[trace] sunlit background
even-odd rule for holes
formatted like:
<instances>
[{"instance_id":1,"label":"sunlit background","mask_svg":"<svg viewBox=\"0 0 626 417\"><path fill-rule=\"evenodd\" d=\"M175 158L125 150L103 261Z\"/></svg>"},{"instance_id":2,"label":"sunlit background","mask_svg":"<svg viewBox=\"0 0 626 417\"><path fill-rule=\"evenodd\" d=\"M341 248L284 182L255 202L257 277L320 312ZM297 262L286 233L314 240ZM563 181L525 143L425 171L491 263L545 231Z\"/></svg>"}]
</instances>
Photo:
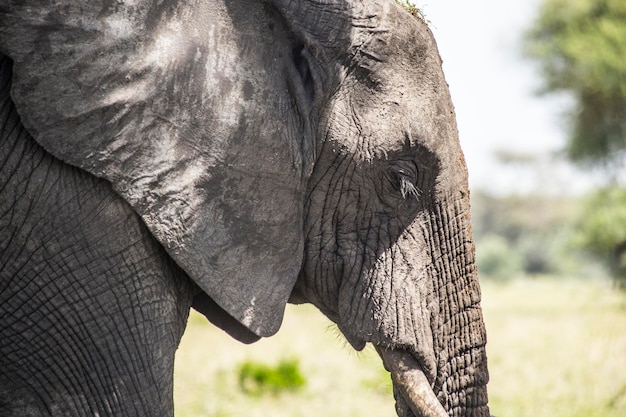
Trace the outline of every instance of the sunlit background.
<instances>
[{"instance_id":1,"label":"sunlit background","mask_svg":"<svg viewBox=\"0 0 626 417\"><path fill-rule=\"evenodd\" d=\"M457 115L460 135L469 168L478 263L481 276L491 378L489 389L492 413L501 417L543 416L558 417L626 417L626 223L626 184L624 151L626 144L626 0L424 0L415 2L428 20L438 42ZM374 352L353 353L329 322L311 307L289 307L284 326L277 336L248 347L239 344L194 315L177 356L175 397L177 417L218 416L394 416L389 379ZM591 96L600 119L589 119L593 128L604 124L602 117L611 114L607 129L596 129L590 134L597 143L609 134L608 155L588 155L586 149L570 145L580 90L549 88L569 83L585 91L587 100ZM548 27L557 29L578 16L593 16L581 26L568 31L574 40L554 42L558 34L546 30L531 43L530 29L536 26L543 3L556 5L546 15L558 23ZM560 55L549 79L545 66L552 54ZM578 64L572 75L562 63Z\"/></svg>"},{"instance_id":2,"label":"sunlit background","mask_svg":"<svg viewBox=\"0 0 626 417\"><path fill-rule=\"evenodd\" d=\"M473 1L451 0L432 0L421 5L437 41L456 110L461 141L467 160L472 188L500 194L527 192L540 187L555 187L561 178L542 177L540 173L524 172L520 177L519 167L506 166L502 157L507 155L531 158L549 158L563 147L566 134L561 117L572 100L566 95L555 97L538 97L536 93L542 84L535 66L529 61L523 59L523 34L531 26L542 0L483 0ZM588 186L589 178L572 172L577 177L564 185L574 190Z\"/></svg>"}]
</instances>

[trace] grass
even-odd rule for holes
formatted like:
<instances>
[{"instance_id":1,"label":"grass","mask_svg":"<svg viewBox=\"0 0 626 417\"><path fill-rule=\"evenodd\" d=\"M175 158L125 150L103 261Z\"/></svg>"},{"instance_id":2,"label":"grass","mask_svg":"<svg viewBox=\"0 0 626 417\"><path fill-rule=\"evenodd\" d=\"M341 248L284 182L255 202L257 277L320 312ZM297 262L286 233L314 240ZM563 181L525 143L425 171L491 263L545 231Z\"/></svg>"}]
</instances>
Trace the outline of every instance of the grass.
<instances>
[{"instance_id":1,"label":"grass","mask_svg":"<svg viewBox=\"0 0 626 417\"><path fill-rule=\"evenodd\" d=\"M484 307L488 334L488 350L491 380L489 387L492 413L503 416L600 417L617 417L626 415L626 293L615 290L603 283L583 283L576 281L518 281L506 286L486 285Z\"/></svg>"},{"instance_id":2,"label":"grass","mask_svg":"<svg viewBox=\"0 0 626 417\"><path fill-rule=\"evenodd\" d=\"M317 310L309 306L289 306L282 328L275 336L247 346L237 342L196 314L192 314L189 325L176 357L175 388L175 417L241 416L260 417L270 415L274 417L323 415L333 417L372 415L393 415L394 408L388 375L384 370L376 353L370 347L361 353L354 352L338 335L338 331ZM296 391L284 390L263 395L251 395L240 387L240 372L244 363L263 364L275 370L281 362L287 362L292 358L298 358L298 370L306 379L306 384Z\"/></svg>"},{"instance_id":3,"label":"grass","mask_svg":"<svg viewBox=\"0 0 626 417\"><path fill-rule=\"evenodd\" d=\"M615 290L603 282L545 280L523 280L501 285L483 282L483 306L488 333L488 351L491 378L489 390L492 413L502 417L542 416L561 417L622 417L626 415L626 293ZM275 336L249 346L242 345L209 324L200 316L193 314L176 358L175 389L176 417L239 416L391 416L395 414L389 378L371 347L358 354L343 342L337 331L319 312L309 306L289 306L282 330ZM288 374L302 373L307 382L296 390L275 390L263 395L251 394L240 386L241 371L247 362L254 368L279 373L280 364L291 363Z\"/></svg>"},{"instance_id":4,"label":"grass","mask_svg":"<svg viewBox=\"0 0 626 417\"><path fill-rule=\"evenodd\" d=\"M430 23L426 18L424 14L421 9L414 5L411 1L407 0L396 0L397 5L398 4L406 10L414 17L426 23L426 24L430 25Z\"/></svg>"},{"instance_id":5,"label":"grass","mask_svg":"<svg viewBox=\"0 0 626 417\"><path fill-rule=\"evenodd\" d=\"M249 360L244 361L239 368L239 385L243 392L251 395L276 394L288 391L297 391L306 385L306 379L303 375L297 359L291 358L289 359L281 359L279 363L275 366Z\"/></svg>"}]
</instances>

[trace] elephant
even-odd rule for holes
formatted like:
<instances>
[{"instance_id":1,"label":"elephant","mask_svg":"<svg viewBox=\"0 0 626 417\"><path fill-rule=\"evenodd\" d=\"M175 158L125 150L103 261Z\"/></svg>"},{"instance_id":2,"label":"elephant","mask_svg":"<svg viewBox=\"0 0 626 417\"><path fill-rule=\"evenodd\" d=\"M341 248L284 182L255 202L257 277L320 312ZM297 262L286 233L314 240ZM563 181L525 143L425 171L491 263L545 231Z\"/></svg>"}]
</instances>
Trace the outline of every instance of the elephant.
<instances>
[{"instance_id":1,"label":"elephant","mask_svg":"<svg viewBox=\"0 0 626 417\"><path fill-rule=\"evenodd\" d=\"M0 416L173 416L173 359L192 306L235 339L248 344L278 332L287 303L311 303L333 322L356 351L372 343L391 375L398 416L488 416L486 337L470 221L467 170L459 141L455 114L437 46L428 24L392 0L97 0L5 1L0 6Z\"/></svg>"}]
</instances>

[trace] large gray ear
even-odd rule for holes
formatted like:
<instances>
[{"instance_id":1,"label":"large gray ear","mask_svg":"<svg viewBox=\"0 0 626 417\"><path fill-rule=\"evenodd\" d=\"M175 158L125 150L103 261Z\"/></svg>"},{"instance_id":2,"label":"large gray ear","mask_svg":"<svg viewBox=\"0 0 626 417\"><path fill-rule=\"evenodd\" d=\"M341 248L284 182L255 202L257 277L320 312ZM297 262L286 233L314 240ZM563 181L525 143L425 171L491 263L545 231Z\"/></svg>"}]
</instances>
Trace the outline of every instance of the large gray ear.
<instances>
[{"instance_id":1,"label":"large gray ear","mask_svg":"<svg viewBox=\"0 0 626 417\"><path fill-rule=\"evenodd\" d=\"M0 6L0 50L14 59L13 97L26 128L44 148L62 160L110 181L118 193L140 214L155 237L164 245L172 257L217 304L258 336L268 336L276 332L281 324L284 308L299 273L302 259L302 215L304 178L312 163L310 153L303 153L303 143L313 139L293 97L296 71L285 64L293 49L282 25L267 21L270 12L257 2L239 1L227 6L207 2L155 1L138 0L129 3L92 0L44 7L38 3Z\"/></svg>"}]
</instances>

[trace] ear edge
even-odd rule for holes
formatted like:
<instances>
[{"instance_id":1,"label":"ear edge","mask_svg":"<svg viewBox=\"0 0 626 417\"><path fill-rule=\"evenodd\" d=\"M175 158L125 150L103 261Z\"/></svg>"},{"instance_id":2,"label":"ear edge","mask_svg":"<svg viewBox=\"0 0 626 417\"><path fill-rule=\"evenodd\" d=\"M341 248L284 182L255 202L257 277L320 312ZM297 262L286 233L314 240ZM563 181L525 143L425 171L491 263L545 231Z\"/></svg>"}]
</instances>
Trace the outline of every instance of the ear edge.
<instances>
[{"instance_id":1,"label":"ear edge","mask_svg":"<svg viewBox=\"0 0 626 417\"><path fill-rule=\"evenodd\" d=\"M252 332L229 314L204 292L201 292L192 299L192 307L207 318L211 323L223 330L233 338L245 344L250 344L256 342L262 337Z\"/></svg>"}]
</instances>

